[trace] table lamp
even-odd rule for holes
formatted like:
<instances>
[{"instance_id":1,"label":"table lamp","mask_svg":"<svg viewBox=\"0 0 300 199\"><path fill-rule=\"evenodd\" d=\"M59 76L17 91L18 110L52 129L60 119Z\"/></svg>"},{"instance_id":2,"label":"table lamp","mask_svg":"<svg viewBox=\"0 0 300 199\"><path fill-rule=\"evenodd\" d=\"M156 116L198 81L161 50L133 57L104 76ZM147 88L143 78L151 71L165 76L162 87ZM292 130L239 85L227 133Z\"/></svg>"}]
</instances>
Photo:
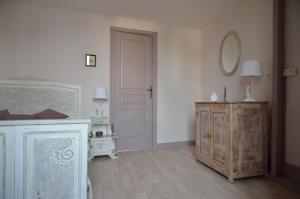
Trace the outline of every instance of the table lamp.
<instances>
[{"instance_id":1,"label":"table lamp","mask_svg":"<svg viewBox=\"0 0 300 199\"><path fill-rule=\"evenodd\" d=\"M262 64L260 60L248 60L244 61L242 70L241 75L241 77L251 77L251 89L250 86L248 86L246 88L245 97L244 101L247 102L253 102L256 100L253 98L254 86L254 82L253 84L254 78L255 77L260 77L263 75Z\"/></svg>"},{"instance_id":2,"label":"table lamp","mask_svg":"<svg viewBox=\"0 0 300 199\"><path fill-rule=\"evenodd\" d=\"M103 117L104 108L101 102L101 101L108 100L108 94L106 88L102 87L97 87L95 90L94 96L94 100L99 100L99 107L101 108L97 109L96 110L96 115L99 117Z\"/></svg>"}]
</instances>

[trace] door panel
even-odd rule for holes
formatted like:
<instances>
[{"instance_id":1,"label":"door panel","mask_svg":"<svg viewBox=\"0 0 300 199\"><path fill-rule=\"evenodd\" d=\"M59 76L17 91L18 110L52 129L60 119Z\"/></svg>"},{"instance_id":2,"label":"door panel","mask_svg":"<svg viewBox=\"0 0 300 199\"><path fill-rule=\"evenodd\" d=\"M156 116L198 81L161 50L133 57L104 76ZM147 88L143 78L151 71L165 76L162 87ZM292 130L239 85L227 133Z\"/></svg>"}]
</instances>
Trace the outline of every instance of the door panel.
<instances>
[{"instance_id":1,"label":"door panel","mask_svg":"<svg viewBox=\"0 0 300 199\"><path fill-rule=\"evenodd\" d=\"M14 148L13 150L14 145L13 138L14 138L14 134L13 127L0 127L0 198L3 199L1 198L13 199L14 197Z\"/></svg>"},{"instance_id":2,"label":"door panel","mask_svg":"<svg viewBox=\"0 0 300 199\"><path fill-rule=\"evenodd\" d=\"M127 38L121 39L121 89L130 89L134 88L139 89L144 89L146 88L147 72L146 74L147 68L147 49L145 48L147 45L147 41L143 38L133 38L133 39L129 37L130 38Z\"/></svg>"},{"instance_id":3,"label":"door panel","mask_svg":"<svg viewBox=\"0 0 300 199\"><path fill-rule=\"evenodd\" d=\"M87 129L82 126L73 124L68 126L64 125L48 126L18 126L16 132L20 135L16 140L16 144L18 147L16 155L17 166L16 171L18 178L16 181L18 194L17 199L29 199L52 198L79 199L86 199L86 174L83 169L86 167L87 157L82 153L87 150L81 147L82 142L86 140L85 136L83 141L83 135L87 135L83 131Z\"/></svg>"},{"instance_id":4,"label":"door panel","mask_svg":"<svg viewBox=\"0 0 300 199\"><path fill-rule=\"evenodd\" d=\"M114 31L112 35L112 76L114 80L112 83L112 99L113 97L112 103L114 130L118 136L117 143L117 151L147 149L152 148L153 144L152 119L152 94L147 89L152 88L153 62L153 56L152 37L144 35Z\"/></svg>"},{"instance_id":5,"label":"door panel","mask_svg":"<svg viewBox=\"0 0 300 199\"><path fill-rule=\"evenodd\" d=\"M144 136L145 134L145 129L144 131L145 123L144 125L145 119L145 109L141 108L123 108L125 109L121 109L121 115L120 119L121 123L120 125L122 130L122 136L125 137L131 137Z\"/></svg>"},{"instance_id":6,"label":"door panel","mask_svg":"<svg viewBox=\"0 0 300 199\"><path fill-rule=\"evenodd\" d=\"M300 147L299 143L300 137L300 124L299 120L300 116L300 91L300 74L295 76L286 78L286 115L285 144L285 159L286 163L295 166L300 167L300 154L299 156ZM285 67L298 67L298 71L300 68L300 58L299 54L300 48L300 28L299 24L300 18L300 0L285 0L286 4L285 35Z\"/></svg>"},{"instance_id":7,"label":"door panel","mask_svg":"<svg viewBox=\"0 0 300 199\"><path fill-rule=\"evenodd\" d=\"M210 108L208 108L202 107L204 108L199 108L197 112L197 123L198 127L197 128L198 130L197 135L198 133L197 139L199 147L198 151L200 155L210 158L211 150L211 138L210 131L211 123Z\"/></svg>"},{"instance_id":8,"label":"door panel","mask_svg":"<svg viewBox=\"0 0 300 199\"><path fill-rule=\"evenodd\" d=\"M60 134L59 138L57 138L57 133L54 139L52 135L38 134L30 134L26 136L25 146L26 148L25 165L27 177L25 180L26 186L26 193L25 198L28 199L51 198L62 198L71 199L79 198L77 191L79 184L77 176L79 176L78 169L79 167L78 162L79 147L78 138L75 134L70 136L70 133L77 133L75 132L56 132ZM68 182L61 184L61 181Z\"/></svg>"},{"instance_id":9,"label":"door panel","mask_svg":"<svg viewBox=\"0 0 300 199\"><path fill-rule=\"evenodd\" d=\"M226 110L222 109L219 110L215 109L213 111L213 125L214 123L213 130L213 160L219 164L226 165L226 125L227 115Z\"/></svg>"}]
</instances>

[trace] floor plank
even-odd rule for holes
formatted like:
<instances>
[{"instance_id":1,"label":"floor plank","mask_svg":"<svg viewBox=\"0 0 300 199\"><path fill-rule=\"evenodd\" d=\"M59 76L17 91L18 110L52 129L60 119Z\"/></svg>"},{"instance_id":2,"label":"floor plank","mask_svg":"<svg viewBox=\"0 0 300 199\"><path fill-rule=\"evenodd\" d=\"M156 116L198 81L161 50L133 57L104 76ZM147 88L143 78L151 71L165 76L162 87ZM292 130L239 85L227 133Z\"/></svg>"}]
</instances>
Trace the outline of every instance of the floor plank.
<instances>
[{"instance_id":1,"label":"floor plank","mask_svg":"<svg viewBox=\"0 0 300 199\"><path fill-rule=\"evenodd\" d=\"M106 157L95 158L89 165L89 171L94 193L94 199L300 199L300 195L268 180L261 178L252 178L237 180L232 184L227 183L226 178L207 167L197 162L194 156L192 147L181 147L183 148L153 150L129 152L119 153L118 159L113 160Z\"/></svg>"}]
</instances>

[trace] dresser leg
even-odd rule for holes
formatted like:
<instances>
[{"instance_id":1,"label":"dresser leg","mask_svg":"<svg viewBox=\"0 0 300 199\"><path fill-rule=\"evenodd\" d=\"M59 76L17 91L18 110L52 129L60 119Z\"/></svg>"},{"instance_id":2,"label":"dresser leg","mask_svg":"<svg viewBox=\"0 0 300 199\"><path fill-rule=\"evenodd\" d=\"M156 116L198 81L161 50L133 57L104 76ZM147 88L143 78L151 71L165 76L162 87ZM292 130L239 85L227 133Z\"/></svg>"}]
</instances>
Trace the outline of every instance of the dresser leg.
<instances>
[{"instance_id":1,"label":"dresser leg","mask_svg":"<svg viewBox=\"0 0 300 199\"><path fill-rule=\"evenodd\" d=\"M234 178L231 176L229 176L228 179L228 183L233 183L234 182Z\"/></svg>"}]
</instances>

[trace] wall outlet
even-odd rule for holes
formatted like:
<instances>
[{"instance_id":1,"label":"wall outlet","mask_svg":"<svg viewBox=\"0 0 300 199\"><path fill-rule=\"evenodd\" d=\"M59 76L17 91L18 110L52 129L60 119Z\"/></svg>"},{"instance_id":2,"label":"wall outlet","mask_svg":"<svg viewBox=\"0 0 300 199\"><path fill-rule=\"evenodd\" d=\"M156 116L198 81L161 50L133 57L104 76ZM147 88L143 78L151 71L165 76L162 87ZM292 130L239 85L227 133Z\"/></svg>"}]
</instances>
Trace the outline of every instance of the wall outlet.
<instances>
[{"instance_id":1,"label":"wall outlet","mask_svg":"<svg viewBox=\"0 0 300 199\"><path fill-rule=\"evenodd\" d=\"M284 77L288 77L295 76L297 75L298 71L297 67L288 67L290 68L285 68L283 72Z\"/></svg>"},{"instance_id":2,"label":"wall outlet","mask_svg":"<svg viewBox=\"0 0 300 199\"><path fill-rule=\"evenodd\" d=\"M272 79L272 72L267 72L266 75L267 78Z\"/></svg>"}]
</instances>

